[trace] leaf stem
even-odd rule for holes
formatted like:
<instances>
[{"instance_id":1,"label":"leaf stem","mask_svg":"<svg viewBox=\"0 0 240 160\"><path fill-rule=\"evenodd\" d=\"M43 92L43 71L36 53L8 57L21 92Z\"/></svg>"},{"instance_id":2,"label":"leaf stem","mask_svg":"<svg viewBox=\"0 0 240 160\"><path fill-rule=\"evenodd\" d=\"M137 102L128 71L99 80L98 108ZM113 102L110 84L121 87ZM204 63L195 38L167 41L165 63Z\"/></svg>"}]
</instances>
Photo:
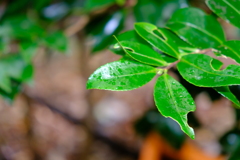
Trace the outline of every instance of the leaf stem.
<instances>
[{"instance_id":1,"label":"leaf stem","mask_svg":"<svg viewBox=\"0 0 240 160\"><path fill-rule=\"evenodd\" d=\"M174 66L181 61L179 60L176 61L172 63L168 66L162 69L167 70L168 70Z\"/></svg>"}]
</instances>

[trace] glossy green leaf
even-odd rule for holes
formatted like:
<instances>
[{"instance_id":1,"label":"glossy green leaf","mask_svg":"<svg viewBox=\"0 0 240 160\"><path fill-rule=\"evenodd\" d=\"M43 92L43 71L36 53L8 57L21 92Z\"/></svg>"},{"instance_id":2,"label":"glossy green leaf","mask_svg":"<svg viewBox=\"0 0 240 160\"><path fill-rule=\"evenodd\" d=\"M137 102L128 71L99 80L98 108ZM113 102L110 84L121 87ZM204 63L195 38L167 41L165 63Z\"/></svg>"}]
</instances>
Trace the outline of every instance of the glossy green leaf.
<instances>
[{"instance_id":1,"label":"glossy green leaf","mask_svg":"<svg viewBox=\"0 0 240 160\"><path fill-rule=\"evenodd\" d=\"M221 46L220 46L216 48L218 53L221 53L219 54L224 55L231 58L237 62L238 63L240 63L240 41L238 40L231 40L229 41L224 42Z\"/></svg>"},{"instance_id":2,"label":"glossy green leaf","mask_svg":"<svg viewBox=\"0 0 240 160\"><path fill-rule=\"evenodd\" d=\"M32 67L26 64L22 58L21 56L17 55L13 56L7 57L6 58L2 58L0 61L0 88L5 91L7 92L11 92L11 79L14 79L21 82L22 81L26 81L30 79L32 77L33 71Z\"/></svg>"},{"instance_id":3,"label":"glossy green leaf","mask_svg":"<svg viewBox=\"0 0 240 160\"><path fill-rule=\"evenodd\" d=\"M136 42L144 44L147 44L147 42L142 39L136 32L135 30L129 30L131 31L127 31L120 34L116 36L119 41L129 41ZM120 55L125 55L125 53L122 48L115 48L114 45L118 43L116 39L112 38L114 39L110 45L109 49L113 52Z\"/></svg>"},{"instance_id":4,"label":"glossy green leaf","mask_svg":"<svg viewBox=\"0 0 240 160\"><path fill-rule=\"evenodd\" d=\"M209 8L215 13L222 18L226 20L230 23L240 28L240 1L238 0L206 0L206 2Z\"/></svg>"},{"instance_id":5,"label":"glossy green leaf","mask_svg":"<svg viewBox=\"0 0 240 160\"><path fill-rule=\"evenodd\" d=\"M135 29L140 36L156 48L165 53L173 57L178 58L180 57L180 55L177 44L176 45L175 39L178 38L177 36L172 33L168 30L163 28L158 28L157 26L147 23L143 23L135 23Z\"/></svg>"},{"instance_id":6,"label":"glossy green leaf","mask_svg":"<svg viewBox=\"0 0 240 160\"><path fill-rule=\"evenodd\" d=\"M174 13L169 21L168 20L167 26L183 39L189 43L196 47L199 47L203 49L206 48L211 48L217 46L218 46L225 41L225 38L223 30L220 24L216 19L211 16L205 14L202 10L195 8L184 8L179 10Z\"/></svg>"},{"instance_id":7,"label":"glossy green leaf","mask_svg":"<svg viewBox=\"0 0 240 160\"><path fill-rule=\"evenodd\" d=\"M106 64L97 69L89 78L87 84L87 89L100 89L116 91L121 91L132 90L140 87L146 84L147 83L156 75L157 69L147 65L141 64L141 63L128 60L119 60L121 61L117 61Z\"/></svg>"},{"instance_id":8,"label":"glossy green leaf","mask_svg":"<svg viewBox=\"0 0 240 160\"><path fill-rule=\"evenodd\" d=\"M180 83L170 76L166 74L164 74L158 78L156 84L154 88L154 97L155 103L158 109L163 116L172 118L173 119L178 122L181 128L187 135L193 139L194 139L195 135L194 134L194 130L188 125L187 120L187 114L192 111L195 111L196 107L195 106L194 101L190 94L188 92Z\"/></svg>"},{"instance_id":9,"label":"glossy green leaf","mask_svg":"<svg viewBox=\"0 0 240 160\"><path fill-rule=\"evenodd\" d=\"M65 34L59 31L58 31L56 32L55 32L49 35L45 38L43 40L46 45L50 48L54 50L56 50L60 52L65 53L68 51L68 40L66 36L64 35Z\"/></svg>"},{"instance_id":10,"label":"glossy green leaf","mask_svg":"<svg viewBox=\"0 0 240 160\"><path fill-rule=\"evenodd\" d=\"M138 43L129 41L122 41L118 43L120 44L116 44L115 46L116 48L120 48L122 47L127 54L134 59L140 62L151 65L156 66L166 66L167 64L162 58L159 53L158 53L151 48L143 44Z\"/></svg>"},{"instance_id":11,"label":"glossy green leaf","mask_svg":"<svg viewBox=\"0 0 240 160\"><path fill-rule=\"evenodd\" d=\"M231 101L235 104L240 107L240 103L238 99L236 97L231 91L228 86L223 86L225 87L215 87L214 89L223 96L230 100Z\"/></svg>"},{"instance_id":12,"label":"glossy green leaf","mask_svg":"<svg viewBox=\"0 0 240 160\"><path fill-rule=\"evenodd\" d=\"M158 26L162 26L163 27L167 19L168 20L169 19L173 12L180 8L189 6L188 5L186 1L187 0L138 0L136 5L134 7L134 15L137 22L146 22L154 24Z\"/></svg>"},{"instance_id":13,"label":"glossy green leaf","mask_svg":"<svg viewBox=\"0 0 240 160\"><path fill-rule=\"evenodd\" d=\"M87 26L87 29L90 35L92 35L94 40L92 52L96 52L106 48L110 44L114 41L113 35L117 35L123 28L123 24L125 19L125 13L122 11L118 11L111 15L105 17L99 21L97 22L95 21Z\"/></svg>"},{"instance_id":14,"label":"glossy green leaf","mask_svg":"<svg viewBox=\"0 0 240 160\"><path fill-rule=\"evenodd\" d=\"M224 70L217 70L210 64L213 60L213 58L207 55L201 54L190 54L192 55L187 55L182 57L181 61L177 64L177 67L180 73L184 79L193 84L197 86L204 87L216 87L234 85L239 85L240 83L240 66L235 65L231 65L227 66Z\"/></svg>"}]
</instances>

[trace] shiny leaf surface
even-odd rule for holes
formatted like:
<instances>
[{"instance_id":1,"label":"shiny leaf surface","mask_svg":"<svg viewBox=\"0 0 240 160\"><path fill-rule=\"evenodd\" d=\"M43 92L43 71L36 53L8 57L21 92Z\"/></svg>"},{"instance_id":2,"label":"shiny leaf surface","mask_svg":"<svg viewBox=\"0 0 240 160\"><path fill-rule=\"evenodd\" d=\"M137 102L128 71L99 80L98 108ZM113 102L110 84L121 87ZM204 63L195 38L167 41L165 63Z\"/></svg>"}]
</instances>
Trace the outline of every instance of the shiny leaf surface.
<instances>
[{"instance_id":1,"label":"shiny leaf surface","mask_svg":"<svg viewBox=\"0 0 240 160\"><path fill-rule=\"evenodd\" d=\"M135 23L135 29L140 36L153 46L163 52L173 57L178 58L180 57L178 46L176 43L176 39L180 39L170 31L164 28L158 28L157 26L147 23Z\"/></svg>"},{"instance_id":2,"label":"shiny leaf surface","mask_svg":"<svg viewBox=\"0 0 240 160\"><path fill-rule=\"evenodd\" d=\"M224 86L226 87L215 87L214 89L223 96L230 100L231 101L239 107L240 107L240 103L238 99L236 97L231 91L228 86Z\"/></svg>"},{"instance_id":3,"label":"shiny leaf surface","mask_svg":"<svg viewBox=\"0 0 240 160\"><path fill-rule=\"evenodd\" d=\"M119 41L129 41L136 42L144 44L147 44L147 42L142 39L136 32L135 30L129 30L131 31L127 31L120 34L116 36ZM110 45L109 49L113 52L120 55L125 55L125 53L122 48L115 48L114 45L118 43L116 39L115 40L114 39Z\"/></svg>"},{"instance_id":4,"label":"shiny leaf surface","mask_svg":"<svg viewBox=\"0 0 240 160\"><path fill-rule=\"evenodd\" d=\"M167 64L162 58L159 53L158 53L151 48L143 44L138 43L129 41L122 41L117 44L114 46L118 48L122 47L127 54L134 59L138 61L149 65L158 66L166 66Z\"/></svg>"},{"instance_id":5,"label":"shiny leaf surface","mask_svg":"<svg viewBox=\"0 0 240 160\"><path fill-rule=\"evenodd\" d=\"M220 17L226 20L230 23L240 28L240 1L238 0L206 0L206 3L210 9Z\"/></svg>"},{"instance_id":6,"label":"shiny leaf surface","mask_svg":"<svg viewBox=\"0 0 240 160\"><path fill-rule=\"evenodd\" d=\"M177 67L180 73L183 77L186 80L190 83L191 83L197 86L204 87L216 87L232 85L239 85L240 83L240 66L235 65L231 65L227 66L224 70L217 70L212 66L211 65L212 60L213 62L213 58L207 55L201 54L194 54L190 55L187 55L182 57L181 61L177 64Z\"/></svg>"},{"instance_id":7,"label":"shiny leaf surface","mask_svg":"<svg viewBox=\"0 0 240 160\"><path fill-rule=\"evenodd\" d=\"M153 67L136 62L128 60L122 60L118 61L112 62L102 66L95 71L89 78L87 84L87 89L101 89L117 91L121 91L132 90L140 87L146 84L147 83L156 75L157 69L153 68Z\"/></svg>"},{"instance_id":8,"label":"shiny leaf surface","mask_svg":"<svg viewBox=\"0 0 240 160\"><path fill-rule=\"evenodd\" d=\"M231 58L237 62L238 63L240 63L240 41L238 40L231 40L229 41L224 42L221 46L220 46L216 48L221 55L224 55Z\"/></svg>"},{"instance_id":9,"label":"shiny leaf surface","mask_svg":"<svg viewBox=\"0 0 240 160\"><path fill-rule=\"evenodd\" d=\"M166 74L164 74L158 78L154 89L154 99L157 107L160 112L163 116L172 118L173 119L178 122L181 128L187 135L193 139L194 139L195 135L194 136L194 131L187 123L187 114L192 111L195 111L196 108L193 100L191 96L188 92L180 83L170 76Z\"/></svg>"},{"instance_id":10,"label":"shiny leaf surface","mask_svg":"<svg viewBox=\"0 0 240 160\"><path fill-rule=\"evenodd\" d=\"M189 43L196 47L199 47L203 49L205 48L209 48L220 45L224 40L225 42L225 38L223 30L221 26L217 20L211 16L205 14L202 10L195 8L184 8L175 12L169 21L168 20L167 26L183 39L187 41Z\"/></svg>"}]
</instances>

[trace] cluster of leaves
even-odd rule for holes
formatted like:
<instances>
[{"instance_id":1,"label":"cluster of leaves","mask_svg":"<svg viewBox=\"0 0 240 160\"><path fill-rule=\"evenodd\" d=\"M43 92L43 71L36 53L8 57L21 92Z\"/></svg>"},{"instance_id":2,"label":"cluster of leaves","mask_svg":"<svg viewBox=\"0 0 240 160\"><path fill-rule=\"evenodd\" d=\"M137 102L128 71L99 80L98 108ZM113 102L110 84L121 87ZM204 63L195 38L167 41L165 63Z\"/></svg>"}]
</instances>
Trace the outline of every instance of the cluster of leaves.
<instances>
[{"instance_id":1,"label":"cluster of leaves","mask_svg":"<svg viewBox=\"0 0 240 160\"><path fill-rule=\"evenodd\" d=\"M34 71L32 64L32 60L39 47L48 49L56 51L63 53L67 52L68 48L68 41L62 30L59 26L59 22L65 17L69 14L71 2L69 0L68 3L64 0L53 3L52 0L47 0L35 1L27 0L15 1L12 0L8 1L1 1L0 6L1 6L0 23L0 70L0 94L7 100L12 101L17 93L21 90L22 83L27 82L32 82L32 79Z\"/></svg>"},{"instance_id":2,"label":"cluster of leaves","mask_svg":"<svg viewBox=\"0 0 240 160\"><path fill-rule=\"evenodd\" d=\"M229 88L229 86L240 85L240 53L239 51L240 41L236 40L227 41L225 37L224 32L220 24L214 16L208 15L200 9L190 7L177 10L168 21L165 28L161 28L146 22L135 23L134 30L123 33L116 37L116 43L111 45L111 50L115 53L124 56L120 60L106 64L97 69L89 78L87 85L87 89L102 89L116 91L124 91L136 89L144 85L153 79L157 74L158 76L154 89L154 100L157 107L163 116L170 117L179 123L180 127L187 135L193 139L195 137L193 129L187 124L187 114L196 109L193 99L184 86L168 74L169 69L176 65L180 74L185 80L194 85L200 87L209 87L213 88L222 95L232 101L236 106L240 106L239 101ZM206 2L210 9L222 18L240 28L239 18L240 20L240 2L232 0L207 0ZM223 69L222 67L223 63L217 59L203 53L210 49L215 52L217 56L224 56L234 60L238 65L230 65Z\"/></svg>"},{"instance_id":3,"label":"cluster of leaves","mask_svg":"<svg viewBox=\"0 0 240 160\"><path fill-rule=\"evenodd\" d=\"M134 13L136 21L145 21L156 24L162 25L163 23L173 11L179 8L180 4L186 6L187 4L185 0L163 0L159 2L158 0L138 0L137 5L128 5L126 0L56 0L43 0L39 1L25 0L18 1L10 0L4 0L0 2L1 11L0 16L0 56L1 70L5 70L0 75L0 95L1 95L8 100L12 101L17 93L21 90L22 83L32 81L34 70L32 66L32 60L38 49L43 47L52 50L64 53L68 52L68 41L63 31L73 23L68 19L84 16L88 16L90 20L88 24L84 27L84 31L94 39L92 53L96 52L106 48L112 40L112 35L120 33L123 29L126 21L126 17L130 15L132 10ZM15 65L11 65L12 59L15 59L16 63L21 63L22 67L15 68ZM158 16L154 15L157 10L159 12ZM151 12L145 13L145 10L151 10ZM21 77L18 75L28 75L25 77ZM15 70L13 74L9 70ZM168 14L165 13L167 9Z\"/></svg>"},{"instance_id":4,"label":"cluster of leaves","mask_svg":"<svg viewBox=\"0 0 240 160\"><path fill-rule=\"evenodd\" d=\"M127 18L133 15L136 22L148 22L159 26L163 26L165 24L166 20L170 18L169 16L175 11L181 7L185 7L188 6L187 0L160 0L162 1L156 0L138 0L136 4L128 5L126 0L88 0L85 5L86 12L93 12L104 8L108 8L108 12L107 12L102 15L98 15L93 18L92 22L87 25L86 30L94 39L92 50L92 54L108 47L113 41L112 35L116 35L120 33L124 28Z\"/></svg>"}]
</instances>

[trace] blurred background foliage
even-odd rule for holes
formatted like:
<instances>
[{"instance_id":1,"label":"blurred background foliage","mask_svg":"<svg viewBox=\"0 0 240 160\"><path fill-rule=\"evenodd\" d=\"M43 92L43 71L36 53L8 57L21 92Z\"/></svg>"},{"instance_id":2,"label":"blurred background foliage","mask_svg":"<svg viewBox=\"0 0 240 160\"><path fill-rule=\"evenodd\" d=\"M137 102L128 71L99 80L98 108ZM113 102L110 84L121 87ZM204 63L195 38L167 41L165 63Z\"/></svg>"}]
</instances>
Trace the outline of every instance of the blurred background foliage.
<instances>
[{"instance_id":1,"label":"blurred background foliage","mask_svg":"<svg viewBox=\"0 0 240 160\"><path fill-rule=\"evenodd\" d=\"M155 110L152 95L153 83L134 91L116 93L107 91L86 91L85 84L88 77L95 69L103 64L121 58L107 50L111 44L115 43L113 36L132 29L134 22L150 22L163 28L166 22L177 9L191 6L200 8L213 15L202 0L35 0L0 0L0 93L2 97L0 108L0 159L15 160L41 159L54 160L74 159L89 160L97 159L102 160L150 160L169 159L210 160L221 159L240 160L240 114L239 110L232 108L232 104L212 90L207 88L197 88L183 80L175 70L171 70L171 74L185 86L195 99L198 108L196 112L189 114L189 122L196 131L196 138L194 142L188 139L173 120L164 118ZM239 30L219 19L229 39L240 39ZM236 95L240 95L239 86L231 88ZM128 31L129 39L133 33Z\"/></svg>"}]
</instances>

